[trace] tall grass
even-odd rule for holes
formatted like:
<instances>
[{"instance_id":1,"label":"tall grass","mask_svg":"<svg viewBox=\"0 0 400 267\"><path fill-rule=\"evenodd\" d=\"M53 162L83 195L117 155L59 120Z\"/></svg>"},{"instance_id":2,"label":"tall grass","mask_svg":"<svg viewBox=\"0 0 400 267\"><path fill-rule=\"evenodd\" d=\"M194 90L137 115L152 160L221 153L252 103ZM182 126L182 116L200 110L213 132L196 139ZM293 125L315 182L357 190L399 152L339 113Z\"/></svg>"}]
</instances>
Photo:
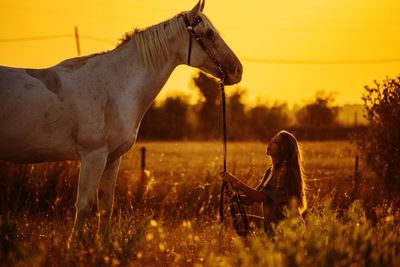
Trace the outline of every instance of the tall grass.
<instances>
[{"instance_id":1,"label":"tall grass","mask_svg":"<svg viewBox=\"0 0 400 267\"><path fill-rule=\"evenodd\" d=\"M378 197L379 185L369 171L361 164L362 179L363 183L356 202L352 198L355 149L349 144L342 142L317 142L304 144L305 166L307 172L309 209L303 220L291 216L276 228L273 235L267 235L258 229L247 239L238 238L233 230L229 219L220 225L217 209L221 182L218 175L222 167L222 146L215 142L187 142L175 143L154 142L137 144L123 159L118 179L112 224L113 229L110 239L101 241L96 238L95 206L92 218L86 227L84 238L68 251L65 243L72 227L78 174L78 162L68 162L28 165L17 165L6 163L0 164L0 203L1 213L0 244L1 248L0 265L13 266L219 266L298 266L306 264L314 266L395 266L400 263L399 211ZM255 186L270 163L265 155L265 145L260 143L233 143L228 145L228 170L243 178L249 184ZM146 173L140 171L140 146L147 147ZM260 215L259 205L247 210Z\"/></svg>"}]
</instances>

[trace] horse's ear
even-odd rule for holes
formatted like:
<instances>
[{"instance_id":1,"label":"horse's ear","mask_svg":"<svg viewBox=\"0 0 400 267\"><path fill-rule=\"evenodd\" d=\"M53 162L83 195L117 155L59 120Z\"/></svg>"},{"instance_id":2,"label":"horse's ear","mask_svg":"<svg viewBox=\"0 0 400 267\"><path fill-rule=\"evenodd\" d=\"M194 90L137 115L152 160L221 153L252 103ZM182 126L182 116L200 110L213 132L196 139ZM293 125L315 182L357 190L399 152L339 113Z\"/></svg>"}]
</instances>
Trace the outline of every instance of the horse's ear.
<instances>
[{"instance_id":1,"label":"horse's ear","mask_svg":"<svg viewBox=\"0 0 400 267\"><path fill-rule=\"evenodd\" d=\"M205 0L203 0L201 4L200 11L202 12L204 8L205 4Z\"/></svg>"},{"instance_id":2,"label":"horse's ear","mask_svg":"<svg viewBox=\"0 0 400 267\"><path fill-rule=\"evenodd\" d=\"M204 1L200 0L199 1L196 5L191 11L190 13L195 14L199 14L202 10L204 7Z\"/></svg>"}]
</instances>

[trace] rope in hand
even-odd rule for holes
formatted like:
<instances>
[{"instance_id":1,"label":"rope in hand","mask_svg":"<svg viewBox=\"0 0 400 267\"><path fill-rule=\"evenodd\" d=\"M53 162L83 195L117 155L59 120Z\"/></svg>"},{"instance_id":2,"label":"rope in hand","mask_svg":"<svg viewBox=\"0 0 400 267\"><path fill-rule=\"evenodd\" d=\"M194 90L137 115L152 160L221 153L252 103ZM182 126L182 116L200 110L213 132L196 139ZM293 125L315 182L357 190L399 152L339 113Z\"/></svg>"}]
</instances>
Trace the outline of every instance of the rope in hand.
<instances>
[{"instance_id":1,"label":"rope in hand","mask_svg":"<svg viewBox=\"0 0 400 267\"><path fill-rule=\"evenodd\" d=\"M234 191L233 196L231 199L230 208L230 212L233 219L233 225L236 231L239 236L246 236L249 232L249 226L247 216L245 211L241 204L241 200L239 192L237 188L236 188L230 183L223 181L221 188L220 198L219 211L221 222L223 222L224 216L224 198L225 190L232 195L232 190ZM220 81L221 97L222 101L221 106L222 106L223 138L223 166L224 172L226 172L227 152L227 138L226 115L226 98L223 81ZM230 191L228 184L232 189Z\"/></svg>"}]
</instances>

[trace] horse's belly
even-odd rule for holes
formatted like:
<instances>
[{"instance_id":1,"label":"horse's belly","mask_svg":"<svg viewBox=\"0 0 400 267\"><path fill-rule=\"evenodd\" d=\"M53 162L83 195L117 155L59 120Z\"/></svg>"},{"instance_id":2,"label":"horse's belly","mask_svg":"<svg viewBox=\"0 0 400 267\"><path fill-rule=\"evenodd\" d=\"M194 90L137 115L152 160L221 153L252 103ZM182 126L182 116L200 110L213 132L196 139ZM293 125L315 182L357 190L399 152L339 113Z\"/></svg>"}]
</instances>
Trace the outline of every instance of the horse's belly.
<instances>
[{"instance_id":1,"label":"horse's belly","mask_svg":"<svg viewBox=\"0 0 400 267\"><path fill-rule=\"evenodd\" d=\"M72 135L71 127L67 121L62 120L51 124L47 124L42 121L37 121L36 123L28 122L29 118L27 118L27 122L18 124L14 122L5 123L1 123L0 128L0 159L10 161L17 162L32 163L53 161L74 159L77 158L76 146Z\"/></svg>"},{"instance_id":2,"label":"horse's belly","mask_svg":"<svg viewBox=\"0 0 400 267\"><path fill-rule=\"evenodd\" d=\"M72 160L79 159L77 155L73 149L63 148L36 147L35 147L30 146L24 147L16 147L16 150L13 150L9 147L5 149L3 148L0 149L0 160L18 163L37 163L57 161L68 160Z\"/></svg>"},{"instance_id":3,"label":"horse's belly","mask_svg":"<svg viewBox=\"0 0 400 267\"><path fill-rule=\"evenodd\" d=\"M76 150L76 146L73 141L72 137L68 137L65 133L57 134L46 132L40 132L32 130L32 132L27 132L25 135L21 134L13 136L5 135L0 136L0 159L3 160L15 162L33 163L53 161L78 159L78 154Z\"/></svg>"},{"instance_id":4,"label":"horse's belly","mask_svg":"<svg viewBox=\"0 0 400 267\"><path fill-rule=\"evenodd\" d=\"M17 127L7 127L0 129L0 159L8 161L24 163L34 163L77 159L76 146L70 133L69 127L64 127L55 124L51 127L46 127L39 123L38 124L29 128L25 126Z\"/></svg>"}]
</instances>

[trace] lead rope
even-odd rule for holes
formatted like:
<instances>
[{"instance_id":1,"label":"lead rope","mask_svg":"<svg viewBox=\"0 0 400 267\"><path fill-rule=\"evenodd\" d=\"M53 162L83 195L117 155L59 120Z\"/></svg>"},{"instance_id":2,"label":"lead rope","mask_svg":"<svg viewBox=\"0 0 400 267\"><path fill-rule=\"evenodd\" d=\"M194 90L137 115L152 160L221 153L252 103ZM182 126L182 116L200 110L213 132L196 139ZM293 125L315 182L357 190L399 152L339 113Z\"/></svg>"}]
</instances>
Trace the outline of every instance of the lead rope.
<instances>
[{"instance_id":1,"label":"lead rope","mask_svg":"<svg viewBox=\"0 0 400 267\"><path fill-rule=\"evenodd\" d=\"M249 232L249 225L247 216L245 211L241 204L241 200L240 195L238 189L231 184L223 181L221 189L219 211L221 222L223 222L224 216L224 191L232 192L229 188L229 184L232 189L235 193L234 194L233 200L230 204L230 212L233 219L233 225L236 231L239 236L246 236ZM226 96L224 88L224 83L222 79L219 84L221 92L221 96L222 102L221 104L222 108L223 144L223 167L225 173L227 169L227 138L226 115ZM236 217L240 214L241 221Z\"/></svg>"},{"instance_id":2,"label":"lead rope","mask_svg":"<svg viewBox=\"0 0 400 267\"><path fill-rule=\"evenodd\" d=\"M226 119L226 98L223 81L220 81L219 86L220 86L222 103L221 102L222 110L222 115L223 135L223 168L224 172L226 172L227 152L227 140ZM223 181L221 188L220 198L219 211L221 222L223 222L224 218L224 193L225 189L229 190L228 186L226 181Z\"/></svg>"}]
</instances>

